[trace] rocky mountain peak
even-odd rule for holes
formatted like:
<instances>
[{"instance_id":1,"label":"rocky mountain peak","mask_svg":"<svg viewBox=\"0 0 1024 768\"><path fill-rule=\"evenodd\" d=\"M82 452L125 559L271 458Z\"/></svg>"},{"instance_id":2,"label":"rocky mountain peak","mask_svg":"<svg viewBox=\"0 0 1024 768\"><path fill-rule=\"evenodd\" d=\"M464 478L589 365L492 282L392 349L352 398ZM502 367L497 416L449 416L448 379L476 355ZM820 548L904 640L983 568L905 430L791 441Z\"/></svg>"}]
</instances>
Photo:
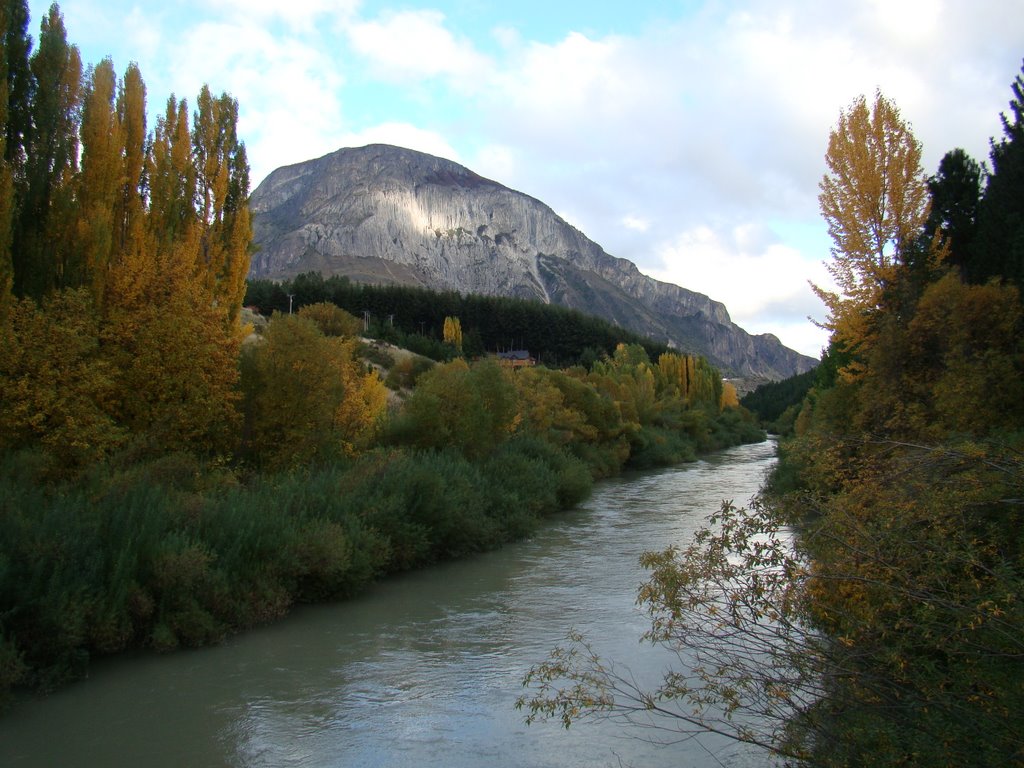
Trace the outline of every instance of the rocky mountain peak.
<instances>
[{"instance_id":1,"label":"rocky mountain peak","mask_svg":"<svg viewBox=\"0 0 1024 768\"><path fill-rule=\"evenodd\" d=\"M362 283L418 285L436 289L533 299L580 309L681 349L705 355L729 375L778 379L810 369L816 361L786 348L772 335L751 336L733 323L724 305L703 295L644 276L631 261L613 257L538 200L483 177L452 161L389 145L376 144L357 148L345 148L313 160L276 169L254 190L251 200L257 249L250 271L252 277L280 279L311 271L344 275Z\"/></svg>"}]
</instances>

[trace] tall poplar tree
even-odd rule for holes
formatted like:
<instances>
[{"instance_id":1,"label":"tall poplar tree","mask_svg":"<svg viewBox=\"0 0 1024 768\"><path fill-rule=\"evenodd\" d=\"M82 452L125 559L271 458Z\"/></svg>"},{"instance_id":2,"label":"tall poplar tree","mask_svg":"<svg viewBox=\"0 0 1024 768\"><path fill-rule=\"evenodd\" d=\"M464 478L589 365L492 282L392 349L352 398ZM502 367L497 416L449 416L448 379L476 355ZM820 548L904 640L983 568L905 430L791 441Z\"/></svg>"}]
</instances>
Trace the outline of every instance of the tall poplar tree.
<instances>
[{"instance_id":1,"label":"tall poplar tree","mask_svg":"<svg viewBox=\"0 0 1024 768\"><path fill-rule=\"evenodd\" d=\"M225 308L228 324L236 322L245 290L245 276L248 270L251 227L247 204L249 180L245 147L237 138L238 103L225 94L215 99L205 85L198 96L192 137L197 175L197 212L202 231L197 269L204 284L218 303Z\"/></svg>"},{"instance_id":2,"label":"tall poplar tree","mask_svg":"<svg viewBox=\"0 0 1024 768\"><path fill-rule=\"evenodd\" d=\"M192 120L187 102L171 96L151 135L146 127L146 90L138 67L131 64L120 83L109 58L90 68L84 80L78 50L69 44L60 12L55 4L41 23L38 49L30 58L25 4L2 0L0 38L4 44L0 76L0 309L8 318L4 340L32 340L38 354L6 354L0 389L21 400L9 404L19 414L50 413L47 423L66 425L65 437L87 421L82 403L90 403L111 422L115 439L95 442L109 447L126 433L153 450L230 450L236 440L239 314L249 262L248 163L237 133L238 104L226 94L216 98L204 86ZM95 335L81 341L79 357L63 368L54 386L64 394L43 407L22 385L38 379L38 361L61 356L58 337L46 331L63 306L88 315L78 327ZM18 429L14 447L40 436L37 418ZM98 372L97 376L77 376L79 369ZM87 388L85 380L111 383Z\"/></svg>"},{"instance_id":3,"label":"tall poplar tree","mask_svg":"<svg viewBox=\"0 0 1024 768\"><path fill-rule=\"evenodd\" d=\"M81 93L82 66L78 49L68 43L62 15L55 3L41 23L38 49L29 62L35 85L30 107L31 127L25 143L25 173L18 196L19 212L12 239L15 294L39 297L58 287L77 284L81 279L84 271L80 262L69 250L74 196L72 181L78 165L78 115Z\"/></svg>"},{"instance_id":4,"label":"tall poplar tree","mask_svg":"<svg viewBox=\"0 0 1024 768\"><path fill-rule=\"evenodd\" d=\"M8 146L15 146L8 138L11 127L10 110L11 92L11 58L17 56L11 47L18 48L18 43L25 40L25 31L27 24L27 13L23 3L3 2L0 6L0 73L0 330L5 322L9 309L13 279L13 265L11 257L11 228L14 209L13 165L7 151ZM15 61L14 70L18 68Z\"/></svg>"},{"instance_id":5,"label":"tall poplar tree","mask_svg":"<svg viewBox=\"0 0 1024 768\"><path fill-rule=\"evenodd\" d=\"M812 288L825 304L829 314L822 325L832 332L832 340L853 353L872 333L871 320L889 299L907 251L913 249L929 213L928 181L921 166L921 147L894 103L877 93L871 106L863 95L841 114L837 126L830 134L826 158L828 171L820 183L819 203L833 243L831 261L826 265L840 292L834 292L812 284ZM847 372L858 369L856 363Z\"/></svg>"},{"instance_id":6,"label":"tall poplar tree","mask_svg":"<svg viewBox=\"0 0 1024 768\"><path fill-rule=\"evenodd\" d=\"M230 450L238 424L236 384L238 347L241 341L237 320L243 291L226 289L221 265L230 253L239 257L232 267L244 276L248 269L249 226L247 210L233 218L226 209L231 172L227 162L224 171L210 172L206 156L196 148L235 146L237 110L218 114L208 125L201 121L201 108L191 124L187 102L172 96L156 125L145 164L148 198L144 232L138 233L139 198L127 188L120 222L124 236L117 275L117 301L109 304L109 330L119 355L117 366L123 392L122 417L134 433L147 436L154 446L185 448L201 444L215 450ZM125 141L123 156L126 175L135 178L139 171L138 138L141 134L142 106L142 88L129 76L123 89L124 135L136 137ZM233 252L220 236L226 231L235 234L240 244ZM231 228L240 217L246 224L240 231Z\"/></svg>"},{"instance_id":7,"label":"tall poplar tree","mask_svg":"<svg viewBox=\"0 0 1024 768\"><path fill-rule=\"evenodd\" d=\"M33 40L28 33L30 16L26 0L1 0L0 5L0 131L0 248L0 320L2 320L14 286L15 269L13 255L14 231L18 217L19 199L24 190L26 147L30 135L31 119L30 112L34 83L29 63Z\"/></svg>"},{"instance_id":8,"label":"tall poplar tree","mask_svg":"<svg viewBox=\"0 0 1024 768\"><path fill-rule=\"evenodd\" d=\"M77 217L74 242L77 252L77 258L87 271L96 302L101 304L107 276L116 246L115 237L116 230L115 213L119 195L123 189L123 145L120 120L115 105L118 80L109 57L91 69L83 100L81 132L81 170L77 178Z\"/></svg>"},{"instance_id":9,"label":"tall poplar tree","mask_svg":"<svg viewBox=\"0 0 1024 768\"><path fill-rule=\"evenodd\" d=\"M146 89L138 66L133 64L128 67L119 88L116 108L121 140L121 168L120 185L114 207L113 255L105 278L104 295L121 305L138 304L146 274L152 271L147 268L147 223L144 196L147 185L146 165L147 149L146 118Z\"/></svg>"}]
</instances>

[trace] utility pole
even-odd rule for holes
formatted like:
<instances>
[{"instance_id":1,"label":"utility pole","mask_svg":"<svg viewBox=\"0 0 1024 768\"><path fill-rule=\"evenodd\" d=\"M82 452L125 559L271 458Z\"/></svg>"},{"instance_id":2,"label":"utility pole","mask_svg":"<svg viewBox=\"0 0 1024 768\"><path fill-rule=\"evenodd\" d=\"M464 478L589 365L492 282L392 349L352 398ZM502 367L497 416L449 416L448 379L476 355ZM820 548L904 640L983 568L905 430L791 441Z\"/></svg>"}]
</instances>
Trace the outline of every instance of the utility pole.
<instances>
[{"instance_id":1,"label":"utility pole","mask_svg":"<svg viewBox=\"0 0 1024 768\"><path fill-rule=\"evenodd\" d=\"M287 294L289 301L289 315L292 314L293 300L295 294Z\"/></svg>"}]
</instances>

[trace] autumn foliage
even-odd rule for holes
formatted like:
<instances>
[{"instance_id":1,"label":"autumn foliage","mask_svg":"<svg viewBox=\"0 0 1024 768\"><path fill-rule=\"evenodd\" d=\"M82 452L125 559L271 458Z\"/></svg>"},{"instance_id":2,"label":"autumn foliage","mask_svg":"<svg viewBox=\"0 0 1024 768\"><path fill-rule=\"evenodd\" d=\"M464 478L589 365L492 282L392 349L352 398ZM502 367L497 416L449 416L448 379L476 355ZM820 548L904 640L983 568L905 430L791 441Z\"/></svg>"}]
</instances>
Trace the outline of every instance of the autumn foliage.
<instances>
[{"instance_id":1,"label":"autumn foliage","mask_svg":"<svg viewBox=\"0 0 1024 768\"><path fill-rule=\"evenodd\" d=\"M333 304L304 295L296 314L277 312L254 328L242 323L251 244L246 153L237 131L238 103L204 87L192 104L171 95L147 127L147 89L135 64L119 78L110 59L84 69L55 5L43 21L35 53L24 2L0 2L0 128L0 583L0 702L16 686L46 690L85 674L89 658L138 646L163 650L216 642L231 632L279 617L295 603L350 595L382 575L490 548L532 532L543 517L583 500L595 479L622 469L690 459L700 452L764 436L722 386L720 374L702 358L668 354L652 364L645 347L591 321L589 335L613 352L589 351L590 368L507 370L491 359L469 362L460 355L483 346L450 312L431 346L447 364L409 356L398 362L379 344L366 343L362 322ZM505 302L498 307L512 315L552 317Z\"/></svg>"},{"instance_id":2,"label":"autumn foliage","mask_svg":"<svg viewBox=\"0 0 1024 768\"><path fill-rule=\"evenodd\" d=\"M1019 286L1024 195L1020 177L1024 83L1018 76L1003 141L993 142L994 172L980 200L962 200L971 180L947 174L928 180L920 167L920 147L895 105L878 93L872 105L863 97L842 113L830 138L820 202L834 245L830 268L839 291L817 290L828 310L829 348L798 411L786 417L795 435L780 445L780 462L764 493L745 510L726 502L691 544L645 555L649 575L637 599L651 617L648 641L666 646L679 662L654 688L644 687L597 655L578 632L530 670L524 682L532 691L518 701L529 721L557 717L565 726L589 714L614 714L667 729L681 739L712 731L761 748L789 766L1007 766L1024 764L1024 647L1022 499L1024 495L1024 317ZM929 218L929 194L946 208L941 217ZM981 233L997 219L1004 231ZM976 210L978 231L963 213Z\"/></svg>"},{"instance_id":3,"label":"autumn foliage","mask_svg":"<svg viewBox=\"0 0 1024 768\"><path fill-rule=\"evenodd\" d=\"M130 443L157 451L202 449L213 454L231 451L238 426L236 363L241 336L238 317L249 259L248 174L244 148L236 136L237 104L226 95L215 99L204 87L191 119L186 101L171 98L152 133L146 131L146 93L140 73L133 64L120 80L108 59L82 73L77 49L67 42L62 19L55 5L43 22L38 51L20 60L8 46L7 70L26 68L33 84L26 126L7 125L6 170L10 175L14 205L2 238L10 244L3 271L12 276L3 301L6 310L2 338L4 419L12 421L0 438L0 447L53 446L63 470L72 470ZM17 39L25 29L9 28L6 39Z\"/></svg>"}]
</instances>

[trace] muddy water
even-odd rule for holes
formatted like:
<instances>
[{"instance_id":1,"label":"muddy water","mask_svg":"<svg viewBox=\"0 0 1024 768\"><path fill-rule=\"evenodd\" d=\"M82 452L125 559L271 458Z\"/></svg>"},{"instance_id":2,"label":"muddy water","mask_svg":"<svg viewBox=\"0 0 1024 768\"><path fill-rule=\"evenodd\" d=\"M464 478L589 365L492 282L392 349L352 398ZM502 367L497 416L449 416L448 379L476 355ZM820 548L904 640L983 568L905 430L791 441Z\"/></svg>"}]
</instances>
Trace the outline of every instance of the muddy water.
<instances>
[{"instance_id":1,"label":"muddy water","mask_svg":"<svg viewBox=\"0 0 1024 768\"><path fill-rule=\"evenodd\" d=\"M603 655L629 667L641 680L652 680L677 659L637 642L648 623L634 605L636 588L645 575L636 562L641 552L687 541L697 526L727 498L744 504L756 491L774 458L772 443L734 448L699 462L603 482L585 505L552 521L532 539L489 554L388 580L355 601L300 609L284 622L234 638L220 647L160 656L145 654L95 664L91 678L43 699L24 701L0 720L0 766L251 766L512 767L761 765L765 757L710 738L663 746L650 743L649 734L615 721L582 722L565 731L556 722L526 726L513 706L524 674L573 628L584 631Z\"/></svg>"}]
</instances>

